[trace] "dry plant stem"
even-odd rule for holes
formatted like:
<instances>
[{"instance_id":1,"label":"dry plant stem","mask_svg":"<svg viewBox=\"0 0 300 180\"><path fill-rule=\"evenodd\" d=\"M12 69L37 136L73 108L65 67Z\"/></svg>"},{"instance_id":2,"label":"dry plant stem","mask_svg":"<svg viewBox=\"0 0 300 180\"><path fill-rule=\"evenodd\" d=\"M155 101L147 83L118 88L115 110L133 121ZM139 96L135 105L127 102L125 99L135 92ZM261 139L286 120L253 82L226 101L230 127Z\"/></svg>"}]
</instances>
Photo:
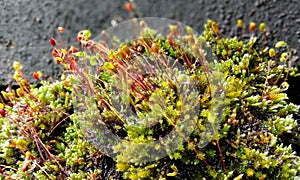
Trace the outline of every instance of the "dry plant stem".
<instances>
[{"instance_id":1,"label":"dry plant stem","mask_svg":"<svg viewBox=\"0 0 300 180\"><path fill-rule=\"evenodd\" d=\"M67 171L66 173L60 164L57 160L55 156L51 153L50 152L45 146L38 136L38 134L37 134L35 129L33 128L31 128L31 135L32 137L35 141L39 152L43 160L45 161L45 160L43 156L39 146L41 146L43 149L46 155L50 160L55 162L55 163L63 174L67 177L68 177Z\"/></svg>"},{"instance_id":2,"label":"dry plant stem","mask_svg":"<svg viewBox=\"0 0 300 180\"><path fill-rule=\"evenodd\" d=\"M64 112L61 113L68 116L66 117L60 121L53 127L52 127L50 131L50 136L56 128L63 122L70 118L71 115Z\"/></svg>"},{"instance_id":3,"label":"dry plant stem","mask_svg":"<svg viewBox=\"0 0 300 180\"><path fill-rule=\"evenodd\" d=\"M39 168L37 169L41 170L44 175L49 179L53 180L53 178L51 178L51 177L39 164L34 161L34 164Z\"/></svg>"},{"instance_id":4,"label":"dry plant stem","mask_svg":"<svg viewBox=\"0 0 300 180\"><path fill-rule=\"evenodd\" d=\"M272 87L277 84L279 80L285 69L285 66L284 66L278 77L274 83L273 83ZM289 63L288 70L288 71L285 76L284 81L285 83L287 79L288 78L290 65ZM287 64L287 60L286 61L285 59L284 64ZM281 83L279 87L280 89L283 83Z\"/></svg>"},{"instance_id":5,"label":"dry plant stem","mask_svg":"<svg viewBox=\"0 0 300 180\"><path fill-rule=\"evenodd\" d=\"M220 147L219 140L216 140L216 145L217 143L218 148L222 163L223 169L227 175L227 172L225 162L224 156L222 154L222 149Z\"/></svg>"},{"instance_id":6,"label":"dry plant stem","mask_svg":"<svg viewBox=\"0 0 300 180\"><path fill-rule=\"evenodd\" d=\"M268 71L267 69L267 74L265 79L264 88L261 96L261 100L262 100L265 94L265 92L268 82L268 78L270 71L271 62L268 62L268 68L267 66Z\"/></svg>"},{"instance_id":7,"label":"dry plant stem","mask_svg":"<svg viewBox=\"0 0 300 180\"><path fill-rule=\"evenodd\" d=\"M263 53L267 43L267 38L266 31L264 31L263 34L264 38L263 43L263 45L260 55L261 60L263 57Z\"/></svg>"},{"instance_id":8,"label":"dry plant stem","mask_svg":"<svg viewBox=\"0 0 300 180\"><path fill-rule=\"evenodd\" d=\"M237 26L237 28L240 32L241 41L244 42L244 31L243 24L241 27Z\"/></svg>"},{"instance_id":9,"label":"dry plant stem","mask_svg":"<svg viewBox=\"0 0 300 180\"><path fill-rule=\"evenodd\" d=\"M66 46L62 38L61 33L63 32L59 32L58 28L56 31L56 35L57 34L60 44L61 42L61 46L66 49Z\"/></svg>"}]
</instances>

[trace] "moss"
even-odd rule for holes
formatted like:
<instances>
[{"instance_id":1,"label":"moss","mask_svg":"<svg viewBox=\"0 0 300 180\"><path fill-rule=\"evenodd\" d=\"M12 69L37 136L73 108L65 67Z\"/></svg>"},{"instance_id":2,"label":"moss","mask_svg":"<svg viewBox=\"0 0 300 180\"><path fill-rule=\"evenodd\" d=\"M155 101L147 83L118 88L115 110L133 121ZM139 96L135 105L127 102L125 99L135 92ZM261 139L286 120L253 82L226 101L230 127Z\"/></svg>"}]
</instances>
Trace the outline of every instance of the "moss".
<instances>
[{"instance_id":1,"label":"moss","mask_svg":"<svg viewBox=\"0 0 300 180\"><path fill-rule=\"evenodd\" d=\"M276 43L275 47L268 47L253 35L247 42L240 39L220 37L218 23L209 20L202 35L197 37L189 26L186 30L188 35L183 38L190 46L182 46L173 35L178 33L178 27L170 25L170 33L165 37L156 34L156 30L146 29L139 40L120 45L116 51L111 50L106 54L97 50L90 38L90 30L80 33L82 42L90 43L95 53L87 55L86 52L78 52L72 45L72 51L55 48L53 54L55 58L65 69L61 81L53 82L41 81L41 87L31 86L21 72L21 63L15 62L13 66L16 72L15 78L20 87L18 90L2 92L3 98L1 105L0 128L0 170L2 178L23 179L100 179L106 177L118 179L185 179L293 179L300 176L300 158L291 145L287 145L283 138L287 136L295 141L299 141L299 125L293 116L299 112L299 106L289 102L286 92L288 88L287 78L297 75L297 69L289 66L289 46L283 41ZM145 54L149 57L161 57L168 56L178 60L178 67L185 67L169 71L168 68L139 77L123 79L120 75L125 64L131 74L144 65L144 58L135 59L136 54ZM101 138L105 137L104 126L116 135L127 140L108 148L119 154L113 160L106 156L102 149L107 149ZM205 43L212 51L213 61L198 62L196 58L204 54L195 42ZM80 71L79 60L87 60L89 64L88 69L96 66L100 56L106 61L97 68L96 76L89 71ZM82 99L92 102L90 107L86 108L84 113L77 113L73 105ZM119 101L129 104L134 116L128 116L127 112L116 113ZM178 134L172 138L162 140L162 137L175 130ZM86 97L79 93L83 89L86 94L93 92L96 96ZM259 29L265 37L266 24L260 24ZM125 88L130 91L115 93L114 88ZM174 152L171 146L174 142L185 142L178 145ZM255 30L255 23L251 22L249 28L252 34ZM178 92L188 92L189 96L180 97ZM161 142L152 147L148 145L154 140ZM193 121L196 128L192 129L187 122ZM239 19L237 28L242 29L243 23ZM199 107L199 112L190 113L194 107ZM166 156L162 157L156 156L157 150ZM190 132L188 136L183 136L181 132ZM153 162L144 160L154 158ZM139 122L133 117L139 117ZM192 86L186 87L187 82Z\"/></svg>"}]
</instances>

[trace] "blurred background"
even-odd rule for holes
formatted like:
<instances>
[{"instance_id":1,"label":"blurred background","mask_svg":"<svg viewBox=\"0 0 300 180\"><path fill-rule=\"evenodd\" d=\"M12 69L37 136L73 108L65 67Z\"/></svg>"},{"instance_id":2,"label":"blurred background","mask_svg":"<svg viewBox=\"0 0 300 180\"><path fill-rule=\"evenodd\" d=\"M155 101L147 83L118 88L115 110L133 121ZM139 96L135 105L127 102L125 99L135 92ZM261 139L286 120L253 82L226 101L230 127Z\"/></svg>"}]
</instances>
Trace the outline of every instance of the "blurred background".
<instances>
[{"instance_id":1,"label":"blurred background","mask_svg":"<svg viewBox=\"0 0 300 180\"><path fill-rule=\"evenodd\" d=\"M218 22L220 26L220 31L223 36L234 36L237 30L236 23L237 19L242 19L246 26L253 20L257 23L264 22L267 24L269 33L268 38L269 45L274 45L277 41L282 40L286 41L292 49L294 54L293 62L299 65L300 37L300 0L254 0L250 1L232 0L166 0L162 1L150 0L141 0L131 1L133 5L133 11L129 11L130 7L126 6L127 1L119 0L78 0L74 1L70 0L0 0L0 74L0 84L4 86L13 81L13 70L12 65L13 61L19 61L24 65L23 70L30 81L34 82L31 73L39 70L43 72L43 79L54 80L59 78L59 67L54 61L51 55L51 51L52 47L49 43L49 39L56 36L56 30L58 26L62 26L66 29L62 36L63 40L68 46L72 44L77 45L76 38L78 31L85 29L90 29L94 37L103 30L109 27L113 24L136 17L163 17L177 20L194 28L197 32L202 33L204 24L208 19L212 19Z\"/></svg>"}]
</instances>

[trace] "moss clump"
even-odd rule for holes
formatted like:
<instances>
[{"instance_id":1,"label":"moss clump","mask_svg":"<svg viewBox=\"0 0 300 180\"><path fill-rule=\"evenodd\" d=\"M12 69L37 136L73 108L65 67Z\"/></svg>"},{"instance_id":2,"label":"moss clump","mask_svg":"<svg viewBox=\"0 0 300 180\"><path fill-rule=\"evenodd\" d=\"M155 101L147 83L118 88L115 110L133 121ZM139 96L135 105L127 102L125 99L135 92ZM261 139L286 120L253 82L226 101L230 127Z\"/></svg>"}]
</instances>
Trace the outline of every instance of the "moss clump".
<instances>
[{"instance_id":1,"label":"moss clump","mask_svg":"<svg viewBox=\"0 0 300 180\"><path fill-rule=\"evenodd\" d=\"M121 44L117 50L110 50L89 39L90 31L79 32L81 45L93 53L79 52L73 45L70 50L54 48L52 53L56 61L65 68L61 81L51 83L42 80L40 88L30 85L22 73L20 63L14 63L15 79L19 85L19 89L2 92L2 102L0 106L0 170L2 179L100 179L106 177L118 179L167 179L171 178L182 179L294 179L300 176L300 157L293 149L293 144L284 141L288 137L295 142L299 142L299 126L294 116L299 110L298 106L288 101L286 91L288 87L287 78L296 75L297 69L289 66L289 46L284 42L280 42L269 48L263 40L261 47L258 40L253 34L247 42L236 38L225 38L220 36L217 22L208 20L203 35L195 36L193 30L188 27L186 35L180 36L177 26L171 26L167 37L157 34L155 30L145 28L138 40ZM161 64L173 62L177 67L169 70L167 66L161 66L158 71L150 70L143 76L139 76L138 70L145 67L150 61L145 57L158 59ZM103 140L106 132L105 127L113 134L127 140L109 147ZM204 44L212 50L213 61L198 60L203 54L197 43ZM127 103L133 113L129 116L116 102ZM113 160L105 155L107 149L119 153ZM177 132L177 136L162 140L164 136L173 131ZM259 29L266 37L266 24L261 24ZM207 132L208 142L203 143L203 132ZM146 145L154 141L160 141L154 147ZM221 110L225 113L214 113L211 109ZM176 151L172 150L172 142L176 142ZM177 40L183 38L186 44L180 44ZM78 113L78 107L85 109L84 113ZM86 62L83 69L80 65L80 61ZM239 21L238 28L242 29L243 23ZM157 157L157 151L166 156ZM166 56L171 57L172 61L164 60ZM40 73L36 73L34 77L40 79ZM256 33L252 23L251 33ZM126 87L127 91L115 91ZM88 107L81 103L91 102ZM181 96L180 92L186 92L186 96ZM189 132L187 136L182 136L183 132ZM196 127L192 129L189 122ZM157 159L147 161L153 157ZM198 111L193 112L196 106Z\"/></svg>"}]
</instances>

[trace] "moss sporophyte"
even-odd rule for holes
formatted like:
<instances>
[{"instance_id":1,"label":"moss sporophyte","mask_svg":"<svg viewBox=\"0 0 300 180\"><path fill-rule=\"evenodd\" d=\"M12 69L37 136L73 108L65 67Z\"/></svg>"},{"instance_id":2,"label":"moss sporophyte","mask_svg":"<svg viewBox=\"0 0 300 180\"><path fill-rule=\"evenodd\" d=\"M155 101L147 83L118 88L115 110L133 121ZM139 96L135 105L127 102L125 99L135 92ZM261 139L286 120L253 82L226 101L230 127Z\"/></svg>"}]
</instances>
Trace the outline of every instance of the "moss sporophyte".
<instances>
[{"instance_id":1,"label":"moss sporophyte","mask_svg":"<svg viewBox=\"0 0 300 180\"><path fill-rule=\"evenodd\" d=\"M54 82L46 82L39 71L32 74L33 78L40 82L40 86L30 84L22 72L21 62L14 62L13 67L15 71L14 78L20 87L1 92L0 115L0 165L1 179L175 179L297 179L300 175L300 163L299 152L295 152L293 142L300 142L299 133L299 125L293 116L299 112L299 106L290 102L286 93L288 86L287 79L292 76L297 76L297 69L290 66L291 53L288 45L285 41L274 42L274 48L266 42L268 29L265 23L260 23L257 30L255 22L251 22L246 29L243 20L237 20L237 28L240 32L238 36L230 39L220 35L219 25L215 22L209 19L202 35L198 35L192 28L172 20L144 18L126 22L110 29L105 30L92 41L89 29L79 32L77 37L80 47L60 47L62 43L51 37L50 43L53 47L52 54L55 60L63 69L61 80ZM57 31L59 36L67 32L60 26ZM133 7L128 3L125 8L130 12ZM250 39L243 39L245 33L250 33ZM287 136L290 141L286 142Z\"/></svg>"}]
</instances>

